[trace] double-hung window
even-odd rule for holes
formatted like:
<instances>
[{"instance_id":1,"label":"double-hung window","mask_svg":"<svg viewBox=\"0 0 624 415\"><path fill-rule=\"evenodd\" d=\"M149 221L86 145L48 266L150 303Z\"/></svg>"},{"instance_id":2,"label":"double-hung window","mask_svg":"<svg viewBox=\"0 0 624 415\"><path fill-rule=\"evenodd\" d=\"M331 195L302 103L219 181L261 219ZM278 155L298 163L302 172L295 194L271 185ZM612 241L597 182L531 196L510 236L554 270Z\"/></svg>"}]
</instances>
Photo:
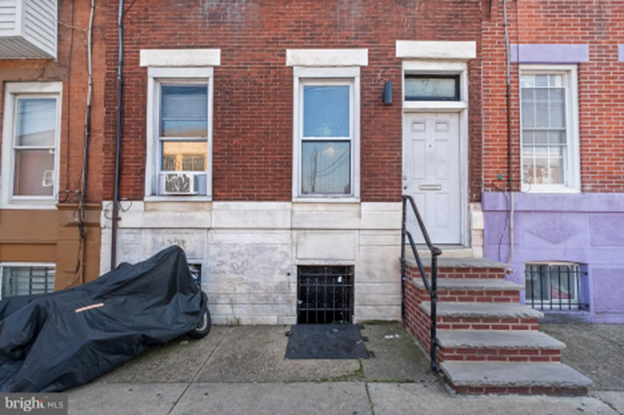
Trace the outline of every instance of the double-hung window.
<instances>
[{"instance_id":1,"label":"double-hung window","mask_svg":"<svg viewBox=\"0 0 624 415\"><path fill-rule=\"evenodd\" d=\"M148 159L146 196L160 196L181 198L198 197L206 197L210 195L211 141L212 68L149 68L148 116Z\"/></svg>"},{"instance_id":2,"label":"double-hung window","mask_svg":"<svg viewBox=\"0 0 624 415\"><path fill-rule=\"evenodd\" d=\"M522 167L523 189L530 191L557 191L574 190L579 188L578 135L577 120L576 68L570 68L566 70L549 68L531 67L522 67L520 77Z\"/></svg>"},{"instance_id":3,"label":"double-hung window","mask_svg":"<svg viewBox=\"0 0 624 415\"><path fill-rule=\"evenodd\" d=\"M59 151L60 97L63 83L8 83L6 88L2 156L2 204L6 206L12 205L21 207L26 205L55 205L58 189Z\"/></svg>"},{"instance_id":4,"label":"double-hung window","mask_svg":"<svg viewBox=\"0 0 624 415\"><path fill-rule=\"evenodd\" d=\"M326 199L330 198L341 199L358 197L359 187L357 172L359 165L359 113L358 102L359 88L358 77L331 78L315 77L305 78L306 72L311 75L331 75L331 71L305 68L300 70L302 76L296 79L296 84L295 165L295 175L294 192L295 198Z\"/></svg>"}]
</instances>

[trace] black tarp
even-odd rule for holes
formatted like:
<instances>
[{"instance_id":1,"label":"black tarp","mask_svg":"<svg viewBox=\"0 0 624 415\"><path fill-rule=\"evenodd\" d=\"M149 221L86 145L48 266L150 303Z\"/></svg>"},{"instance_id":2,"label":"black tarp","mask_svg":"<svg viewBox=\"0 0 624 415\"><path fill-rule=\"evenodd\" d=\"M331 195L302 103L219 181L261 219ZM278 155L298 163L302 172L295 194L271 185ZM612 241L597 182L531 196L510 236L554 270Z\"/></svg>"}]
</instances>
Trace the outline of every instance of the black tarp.
<instances>
[{"instance_id":1,"label":"black tarp","mask_svg":"<svg viewBox=\"0 0 624 415\"><path fill-rule=\"evenodd\" d=\"M12 297L0 301L0 392L54 392L87 383L139 354L151 345L161 344L189 332L196 327L207 306L207 297L196 285L190 273L184 251L179 247L173 246L163 250L149 259L134 265L124 264L95 280L75 288L42 295ZM80 309L91 306L95 307L80 311Z\"/></svg>"}]
</instances>

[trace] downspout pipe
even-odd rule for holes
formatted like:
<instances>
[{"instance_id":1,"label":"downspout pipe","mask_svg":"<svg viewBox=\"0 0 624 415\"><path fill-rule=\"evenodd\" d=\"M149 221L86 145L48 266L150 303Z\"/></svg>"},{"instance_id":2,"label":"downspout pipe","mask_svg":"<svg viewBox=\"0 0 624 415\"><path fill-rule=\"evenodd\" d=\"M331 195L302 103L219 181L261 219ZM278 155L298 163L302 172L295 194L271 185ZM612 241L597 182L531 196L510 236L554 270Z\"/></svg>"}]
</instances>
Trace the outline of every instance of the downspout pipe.
<instances>
[{"instance_id":1,"label":"downspout pipe","mask_svg":"<svg viewBox=\"0 0 624 415\"><path fill-rule=\"evenodd\" d=\"M117 85L116 127L115 161L114 168L113 198L112 219L111 246L111 257L110 270L116 268L117 262L116 254L117 248L118 214L119 216L119 192L121 153L122 125L123 118L122 107L123 79L123 22L124 0L119 0L118 30L118 62Z\"/></svg>"},{"instance_id":2,"label":"downspout pipe","mask_svg":"<svg viewBox=\"0 0 624 415\"><path fill-rule=\"evenodd\" d=\"M503 6L504 32L506 56L506 124L508 148L508 190L510 194L510 213L509 226L510 248L508 260L506 264L507 268L507 274L511 271L510 267L513 260L514 252L514 221L515 201L513 187L512 144L512 135L511 131L512 125L511 100L511 56L508 27L507 6L507 0L503 0Z\"/></svg>"}]
</instances>

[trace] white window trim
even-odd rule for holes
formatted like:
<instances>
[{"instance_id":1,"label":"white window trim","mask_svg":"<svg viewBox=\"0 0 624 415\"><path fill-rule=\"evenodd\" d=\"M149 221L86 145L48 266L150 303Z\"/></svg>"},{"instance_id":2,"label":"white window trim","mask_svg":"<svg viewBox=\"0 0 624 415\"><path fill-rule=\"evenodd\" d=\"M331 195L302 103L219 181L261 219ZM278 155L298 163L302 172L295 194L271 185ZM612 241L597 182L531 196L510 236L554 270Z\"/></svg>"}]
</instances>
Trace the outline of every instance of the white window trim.
<instances>
[{"instance_id":1,"label":"white window trim","mask_svg":"<svg viewBox=\"0 0 624 415\"><path fill-rule=\"evenodd\" d=\"M558 185L548 184L522 184L522 191L526 193L581 193L580 162L579 117L578 112L578 69L577 65L520 65L520 77L525 73L534 74L560 74L564 76L566 105L565 113L566 117L566 135L567 143L568 171L565 172L565 177L569 184ZM522 178L524 161L522 147L522 104L519 83L518 88L520 143L520 174Z\"/></svg>"},{"instance_id":2,"label":"white window trim","mask_svg":"<svg viewBox=\"0 0 624 415\"><path fill-rule=\"evenodd\" d=\"M2 159L0 199L0 208L5 209L56 209L56 199L59 189L60 161L60 142L62 95L63 82L29 82L25 83L5 83L5 94L2 139ZM14 170L13 144L16 119L15 106L18 96L45 96L54 96L57 100L57 123L54 148L55 147L53 196L49 197L31 196L13 196Z\"/></svg>"},{"instance_id":3,"label":"white window trim","mask_svg":"<svg viewBox=\"0 0 624 415\"><path fill-rule=\"evenodd\" d=\"M292 189L293 193L293 202L329 202L340 203L360 201L360 78L360 67L355 67L293 67L294 78L293 103L293 177ZM351 195L301 195L301 147L303 139L300 135L302 128L302 107L303 101L302 86L306 81L319 82L327 81L328 85L332 82L341 81L352 85L352 122L353 128L351 146Z\"/></svg>"},{"instance_id":4,"label":"white window trim","mask_svg":"<svg viewBox=\"0 0 624 415\"><path fill-rule=\"evenodd\" d=\"M13 267L41 267L54 268L56 273L56 263L40 262L0 262L0 301L2 298L3 274L4 268ZM56 279L55 282L56 284Z\"/></svg>"},{"instance_id":5,"label":"white window trim","mask_svg":"<svg viewBox=\"0 0 624 415\"><path fill-rule=\"evenodd\" d=\"M213 84L214 72L212 67L197 68L191 67L186 68L176 67L169 68L159 67L148 67L148 74L146 146L145 183L145 201L178 201L182 202L201 201L212 201L212 158L213 136ZM208 91L207 160L206 172L207 176L206 183L206 196L170 196L158 194L159 155L161 151L158 144L159 118L159 85L162 80L179 82L195 83L199 81L205 81L208 86Z\"/></svg>"},{"instance_id":6,"label":"white window trim","mask_svg":"<svg viewBox=\"0 0 624 415\"><path fill-rule=\"evenodd\" d=\"M401 96L404 111L417 111L424 110L429 112L433 110L442 112L447 111L456 112L468 109L468 71L466 62L436 61L403 61L403 67L402 90ZM405 101L405 74L432 75L459 75L460 89L460 101Z\"/></svg>"}]
</instances>

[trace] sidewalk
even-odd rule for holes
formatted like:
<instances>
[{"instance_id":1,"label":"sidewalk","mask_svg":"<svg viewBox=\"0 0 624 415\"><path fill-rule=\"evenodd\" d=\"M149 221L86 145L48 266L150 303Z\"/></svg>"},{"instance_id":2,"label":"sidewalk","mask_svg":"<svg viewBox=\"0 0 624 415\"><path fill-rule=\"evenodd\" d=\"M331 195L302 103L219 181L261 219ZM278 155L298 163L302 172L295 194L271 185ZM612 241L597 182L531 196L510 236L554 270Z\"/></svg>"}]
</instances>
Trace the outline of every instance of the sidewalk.
<instances>
[{"instance_id":1,"label":"sidewalk","mask_svg":"<svg viewBox=\"0 0 624 415\"><path fill-rule=\"evenodd\" d=\"M195 341L182 338L163 347L156 348L90 384L70 391L69 414L147 414L151 415L242 414L345 414L349 415L430 414L465 414L502 413L506 415L523 414L577 414L581 412L592 414L624 414L624 391L594 392L586 398L518 397L462 397L449 395L437 379L427 373L428 363L409 335L397 323L376 325L366 325L362 334L370 339L366 347L375 353L375 358L358 360L283 360L288 338L283 334L290 328L285 326L270 326L215 327L206 339ZM386 338L397 333L399 337Z\"/></svg>"}]
</instances>

